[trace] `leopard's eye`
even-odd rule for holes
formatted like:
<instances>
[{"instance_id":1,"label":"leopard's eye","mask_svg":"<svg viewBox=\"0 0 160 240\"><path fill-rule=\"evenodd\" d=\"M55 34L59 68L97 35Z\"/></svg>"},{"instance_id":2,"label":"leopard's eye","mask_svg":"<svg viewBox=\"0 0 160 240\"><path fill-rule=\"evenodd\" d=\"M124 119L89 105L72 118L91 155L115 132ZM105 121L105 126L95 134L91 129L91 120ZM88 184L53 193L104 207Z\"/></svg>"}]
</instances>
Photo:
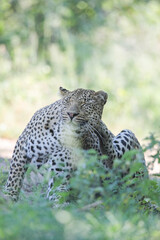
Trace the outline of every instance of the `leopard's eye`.
<instances>
[{"instance_id":1,"label":"leopard's eye","mask_svg":"<svg viewBox=\"0 0 160 240\"><path fill-rule=\"evenodd\" d=\"M80 103L82 107L85 103L85 99L81 99Z\"/></svg>"},{"instance_id":2,"label":"leopard's eye","mask_svg":"<svg viewBox=\"0 0 160 240\"><path fill-rule=\"evenodd\" d=\"M72 99L70 98L69 99L68 97L67 102L69 105L72 101Z\"/></svg>"}]
</instances>

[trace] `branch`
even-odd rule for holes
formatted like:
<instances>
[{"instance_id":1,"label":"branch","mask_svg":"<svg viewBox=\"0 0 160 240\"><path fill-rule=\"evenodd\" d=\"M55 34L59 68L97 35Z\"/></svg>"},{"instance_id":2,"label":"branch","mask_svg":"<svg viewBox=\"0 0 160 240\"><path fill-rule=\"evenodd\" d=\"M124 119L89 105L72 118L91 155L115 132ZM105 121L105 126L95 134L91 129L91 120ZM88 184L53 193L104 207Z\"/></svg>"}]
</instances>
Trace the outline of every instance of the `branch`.
<instances>
[{"instance_id":1,"label":"branch","mask_svg":"<svg viewBox=\"0 0 160 240\"><path fill-rule=\"evenodd\" d=\"M85 211L91 209L89 208L94 208L100 205L102 205L103 202L100 200L98 201L97 201L93 203L87 205L79 209L81 211Z\"/></svg>"}]
</instances>

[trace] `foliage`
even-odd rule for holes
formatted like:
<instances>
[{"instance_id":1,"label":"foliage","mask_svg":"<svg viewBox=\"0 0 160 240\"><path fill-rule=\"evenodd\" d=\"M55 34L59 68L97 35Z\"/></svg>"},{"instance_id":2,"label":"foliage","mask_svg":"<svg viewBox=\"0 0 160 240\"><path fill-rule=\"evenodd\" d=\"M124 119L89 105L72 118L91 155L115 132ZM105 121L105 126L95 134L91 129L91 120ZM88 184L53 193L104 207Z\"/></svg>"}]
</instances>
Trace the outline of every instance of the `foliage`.
<instances>
[{"instance_id":1,"label":"foliage","mask_svg":"<svg viewBox=\"0 0 160 240\"><path fill-rule=\"evenodd\" d=\"M160 71L159 44L160 29L159 24L160 2L156 0L126 0L122 1L112 0L58 0L0 0L0 107L1 111L0 118L0 137L17 137L24 128L32 115L37 109L57 99L57 89L61 85L67 88L74 89L79 87L90 88L97 90L102 89L109 93L108 109L104 111L104 120L108 122L109 128L119 131L123 128L130 128L142 138L150 131L157 131L160 125L159 104L160 98L159 89L160 85L159 76ZM47 185L47 179L42 179L45 174L45 167L40 174L35 169L29 168L19 202L13 203L4 197L2 193L3 187L7 177L6 167L0 168L0 239L8 240L13 239L20 240L34 239L42 240L59 239L74 240L84 239L141 240L160 239L159 201L160 183L157 179L152 180L145 178L131 178L141 166L141 156L136 152L137 162L132 162L132 156L135 152L125 155L122 160L116 160L112 170L106 173L94 153L90 152L82 162L71 180L71 194L63 193L62 203L70 200L68 207L55 209L52 202L48 202L44 197ZM160 148L160 141L154 134L148 138L148 144L143 151L150 151L152 162L159 160Z\"/></svg>"},{"instance_id":2,"label":"foliage","mask_svg":"<svg viewBox=\"0 0 160 240\"><path fill-rule=\"evenodd\" d=\"M160 2L155 0L143 0L139 1L135 0L118 1L108 0L89 0L85 1L79 0L46 0L0 0L0 67L0 107L1 111L0 118L0 136L7 137L17 137L24 128L32 115L37 109L56 100L58 87L62 85L67 88L74 89L79 87L90 88L97 90L102 89L109 93L109 104L104 113L104 120L108 122L109 127L118 132L125 127L130 128L142 138L150 131L156 131L159 126L159 105L156 103L160 101L159 88L159 67L160 63L159 54L159 34L160 36L159 24ZM135 125L135 118L138 123ZM122 120L117 122L117 118Z\"/></svg>"},{"instance_id":3,"label":"foliage","mask_svg":"<svg viewBox=\"0 0 160 240\"><path fill-rule=\"evenodd\" d=\"M102 166L101 160L99 161L95 152L90 150L81 162L70 183L71 191L70 197L68 200L68 194L63 194L63 201L70 200L70 204L65 207L53 208L53 203L45 199L44 194L44 187L46 187L46 180L38 184L33 181L31 176L34 170L30 167L27 178L32 182L27 182L32 188L32 195L27 192L21 194L19 202L15 203L4 200L2 195L0 199L0 239L5 240L13 239L22 240L20 239L47 240L54 239L58 240L67 239L65 240L113 239L126 240L130 239L141 240L160 239L160 232L159 227L160 221L159 217L160 209L159 201L160 187L160 182L156 180L151 180L146 177L143 178L139 177L133 178L139 169L144 167L141 163L143 155L137 152L129 152L120 160L115 160L113 168L107 174ZM155 141L159 142L158 138L152 136L148 138L148 143L145 150L154 145ZM0 176L0 189L2 190L6 176L5 171L2 170ZM136 153L136 160L132 160ZM45 168L42 171L44 175ZM160 150L158 146L157 152ZM154 155L154 159L158 156Z\"/></svg>"}]
</instances>

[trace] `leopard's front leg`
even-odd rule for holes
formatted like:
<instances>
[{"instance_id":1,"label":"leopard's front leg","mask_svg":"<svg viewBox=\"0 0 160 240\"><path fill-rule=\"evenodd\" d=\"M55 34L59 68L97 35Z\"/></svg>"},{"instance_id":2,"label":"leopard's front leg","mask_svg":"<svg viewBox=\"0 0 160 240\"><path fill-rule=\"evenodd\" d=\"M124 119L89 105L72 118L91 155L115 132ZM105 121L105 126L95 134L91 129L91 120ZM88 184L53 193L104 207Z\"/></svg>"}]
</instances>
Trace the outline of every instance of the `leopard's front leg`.
<instances>
[{"instance_id":1,"label":"leopard's front leg","mask_svg":"<svg viewBox=\"0 0 160 240\"><path fill-rule=\"evenodd\" d=\"M22 147L18 141L17 141L13 154L10 166L10 169L8 179L5 188L7 195L9 195L10 196L12 200L17 201L19 196L20 189L21 189L25 173L27 171L28 167L28 165L31 161L31 159L27 157L26 150Z\"/></svg>"},{"instance_id":2,"label":"leopard's front leg","mask_svg":"<svg viewBox=\"0 0 160 240\"><path fill-rule=\"evenodd\" d=\"M75 159L73 159L73 153L64 147L63 148L62 146L63 150L58 150L57 153L52 156L49 161L51 166L50 169L50 173L51 177L50 177L48 186L47 197L48 199L53 201L55 203L54 204L58 205L61 198L61 193L63 192L67 192L69 189L68 184L69 186L69 180L71 176L73 171L76 169L75 165Z\"/></svg>"},{"instance_id":3,"label":"leopard's front leg","mask_svg":"<svg viewBox=\"0 0 160 240\"><path fill-rule=\"evenodd\" d=\"M141 154L141 161L144 166L144 169L141 171L147 174L147 171L145 163L144 155L140 144L137 139L135 135L131 130L126 130L128 129L123 130L116 136L114 136L111 132L101 120L100 120L98 124L97 123L96 128L100 135L101 143L101 149L102 153L108 156L108 159L105 160L105 163L107 167L112 168L114 159L117 158L121 159L125 152L135 149L139 150ZM134 157L133 160L135 159Z\"/></svg>"},{"instance_id":4,"label":"leopard's front leg","mask_svg":"<svg viewBox=\"0 0 160 240\"><path fill-rule=\"evenodd\" d=\"M56 172L54 172L56 176L51 176L50 180L49 181L47 194L47 198L51 201L53 201L54 205L55 206L59 206L60 202L60 200L65 203L67 202L63 200L61 194L69 191L69 180L71 175L70 174L64 175L60 174Z\"/></svg>"},{"instance_id":5,"label":"leopard's front leg","mask_svg":"<svg viewBox=\"0 0 160 240\"><path fill-rule=\"evenodd\" d=\"M92 125L92 127L97 136L98 136L100 144L100 150L101 154L106 155L107 157L107 158L103 160L103 164L108 168L112 168L113 162L113 161L117 156L116 148L115 147L113 143L114 136L113 134L107 127L100 118L99 120Z\"/></svg>"}]
</instances>

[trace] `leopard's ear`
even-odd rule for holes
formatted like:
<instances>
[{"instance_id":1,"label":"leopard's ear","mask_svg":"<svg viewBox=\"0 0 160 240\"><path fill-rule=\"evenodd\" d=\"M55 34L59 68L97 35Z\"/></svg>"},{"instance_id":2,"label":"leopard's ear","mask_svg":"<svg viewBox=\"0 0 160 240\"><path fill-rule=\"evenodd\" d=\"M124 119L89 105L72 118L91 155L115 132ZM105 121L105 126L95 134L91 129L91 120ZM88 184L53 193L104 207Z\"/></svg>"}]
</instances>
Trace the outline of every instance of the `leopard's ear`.
<instances>
[{"instance_id":1,"label":"leopard's ear","mask_svg":"<svg viewBox=\"0 0 160 240\"><path fill-rule=\"evenodd\" d=\"M108 94L106 92L102 91L97 91L96 93L95 91L95 95L98 101L99 100L104 103L102 104L105 104L106 103L108 98Z\"/></svg>"},{"instance_id":2,"label":"leopard's ear","mask_svg":"<svg viewBox=\"0 0 160 240\"><path fill-rule=\"evenodd\" d=\"M64 88L61 87L59 88L60 94L62 97L69 93L69 90L68 90Z\"/></svg>"}]
</instances>

